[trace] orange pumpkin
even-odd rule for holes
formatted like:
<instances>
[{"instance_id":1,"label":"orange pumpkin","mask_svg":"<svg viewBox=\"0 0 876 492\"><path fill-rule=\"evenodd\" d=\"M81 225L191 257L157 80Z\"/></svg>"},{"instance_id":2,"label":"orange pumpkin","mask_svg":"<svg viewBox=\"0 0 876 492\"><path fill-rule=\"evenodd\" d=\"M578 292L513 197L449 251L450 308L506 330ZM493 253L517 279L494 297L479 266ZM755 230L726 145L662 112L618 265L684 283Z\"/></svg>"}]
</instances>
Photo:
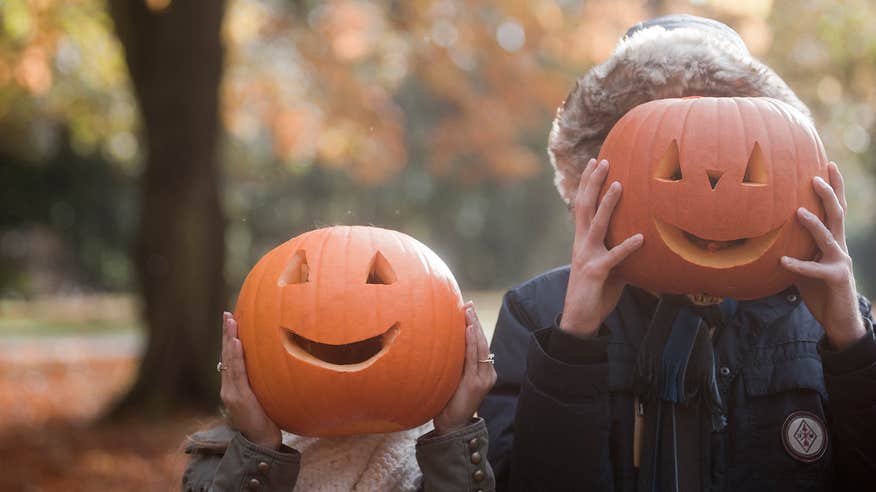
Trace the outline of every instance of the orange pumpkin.
<instances>
[{"instance_id":1,"label":"orange pumpkin","mask_svg":"<svg viewBox=\"0 0 876 492\"><path fill-rule=\"evenodd\" d=\"M609 247L640 231L645 237L644 245L621 264L618 271L629 283L658 293L703 294L740 299L760 298L779 292L792 284L796 278L779 264L782 255L810 259L817 250L811 237L796 218L796 208L803 206L824 218L821 204L811 185L814 175L827 179L827 160L823 144L809 120L793 107L771 98L694 98L655 100L633 108L618 121L605 140L598 157L609 161L610 169L603 193L614 180L623 184L623 194L613 216L607 237Z\"/></svg>"},{"instance_id":2,"label":"orange pumpkin","mask_svg":"<svg viewBox=\"0 0 876 492\"><path fill-rule=\"evenodd\" d=\"M397 431L415 427L434 417L446 404L461 378L465 341L463 303L457 283L445 263L427 247L411 237L395 231L365 226L337 226L310 231L294 238L267 253L247 276L235 309L251 387L268 415L283 429L304 436L330 436Z\"/></svg>"}]
</instances>

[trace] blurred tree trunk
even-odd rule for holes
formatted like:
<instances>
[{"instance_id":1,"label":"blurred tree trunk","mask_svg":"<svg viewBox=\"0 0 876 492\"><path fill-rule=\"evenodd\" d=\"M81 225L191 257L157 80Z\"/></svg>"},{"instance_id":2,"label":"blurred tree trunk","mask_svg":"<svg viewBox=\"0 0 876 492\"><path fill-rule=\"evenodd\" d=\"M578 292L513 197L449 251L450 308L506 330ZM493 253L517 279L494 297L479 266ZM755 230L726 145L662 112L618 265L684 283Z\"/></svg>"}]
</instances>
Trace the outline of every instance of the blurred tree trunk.
<instances>
[{"instance_id":1,"label":"blurred tree trunk","mask_svg":"<svg viewBox=\"0 0 876 492\"><path fill-rule=\"evenodd\" d=\"M115 415L134 413L162 414L180 408L214 408L218 400L218 377L214 369L220 344L220 315L226 300L224 281L224 220L219 201L219 174L216 154L218 135L218 92L222 69L221 27L225 1L172 0L162 11L152 11L144 0L109 0L109 6L117 34L122 43L142 118L146 157L141 181L140 218L135 259L143 300L143 311L148 330L148 343L135 385L115 410Z\"/></svg>"}]
</instances>

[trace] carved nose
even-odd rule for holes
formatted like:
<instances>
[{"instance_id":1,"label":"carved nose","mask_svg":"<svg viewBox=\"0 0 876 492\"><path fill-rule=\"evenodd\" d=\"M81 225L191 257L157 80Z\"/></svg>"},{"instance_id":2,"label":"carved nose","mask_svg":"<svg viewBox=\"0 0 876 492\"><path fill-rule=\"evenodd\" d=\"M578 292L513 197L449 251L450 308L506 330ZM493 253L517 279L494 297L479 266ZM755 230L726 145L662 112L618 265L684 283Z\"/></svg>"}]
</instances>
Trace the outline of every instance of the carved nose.
<instances>
[{"instance_id":1,"label":"carved nose","mask_svg":"<svg viewBox=\"0 0 876 492\"><path fill-rule=\"evenodd\" d=\"M706 172L710 183L711 189L713 190L717 187L718 182L723 175L725 171L717 170L707 170Z\"/></svg>"}]
</instances>

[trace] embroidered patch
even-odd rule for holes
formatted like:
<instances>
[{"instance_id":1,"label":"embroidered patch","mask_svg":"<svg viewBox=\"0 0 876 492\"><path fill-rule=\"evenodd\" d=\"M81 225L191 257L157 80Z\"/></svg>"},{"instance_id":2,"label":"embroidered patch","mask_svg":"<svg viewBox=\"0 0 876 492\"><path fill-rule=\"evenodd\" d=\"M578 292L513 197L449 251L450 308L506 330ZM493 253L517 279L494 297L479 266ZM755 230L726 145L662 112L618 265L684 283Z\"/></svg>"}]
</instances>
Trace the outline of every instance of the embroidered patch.
<instances>
[{"instance_id":1,"label":"embroidered patch","mask_svg":"<svg viewBox=\"0 0 876 492\"><path fill-rule=\"evenodd\" d=\"M782 438L785 449L793 458L803 462L814 462L822 457L827 448L829 438L824 425L815 414L807 411L797 411L790 414L785 421L782 431Z\"/></svg>"}]
</instances>

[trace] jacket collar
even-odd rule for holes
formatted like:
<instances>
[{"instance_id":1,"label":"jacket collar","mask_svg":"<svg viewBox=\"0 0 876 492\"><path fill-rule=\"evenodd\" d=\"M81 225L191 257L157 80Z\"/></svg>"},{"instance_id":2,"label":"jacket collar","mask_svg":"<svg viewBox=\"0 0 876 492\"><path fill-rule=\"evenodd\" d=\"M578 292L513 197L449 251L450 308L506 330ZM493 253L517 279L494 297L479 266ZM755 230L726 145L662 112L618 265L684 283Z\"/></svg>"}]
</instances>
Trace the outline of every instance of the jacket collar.
<instances>
[{"instance_id":1,"label":"jacket collar","mask_svg":"<svg viewBox=\"0 0 876 492\"><path fill-rule=\"evenodd\" d=\"M779 293L769 297L761 299L746 301L741 301L739 305L739 310L750 315L759 321L762 327L769 326L795 309L801 302L801 297L796 287L792 286L787 289Z\"/></svg>"},{"instance_id":2,"label":"jacket collar","mask_svg":"<svg viewBox=\"0 0 876 492\"><path fill-rule=\"evenodd\" d=\"M647 293L633 287L627 287L624 291L618 304L618 308L606 320L605 325L614 332L627 332L628 341L637 346L642 337L656 303L655 299ZM761 327L768 327L795 309L801 302L801 298L796 287L792 286L783 291L767 298L745 301L740 301L734 317L744 314L757 321Z\"/></svg>"}]
</instances>

